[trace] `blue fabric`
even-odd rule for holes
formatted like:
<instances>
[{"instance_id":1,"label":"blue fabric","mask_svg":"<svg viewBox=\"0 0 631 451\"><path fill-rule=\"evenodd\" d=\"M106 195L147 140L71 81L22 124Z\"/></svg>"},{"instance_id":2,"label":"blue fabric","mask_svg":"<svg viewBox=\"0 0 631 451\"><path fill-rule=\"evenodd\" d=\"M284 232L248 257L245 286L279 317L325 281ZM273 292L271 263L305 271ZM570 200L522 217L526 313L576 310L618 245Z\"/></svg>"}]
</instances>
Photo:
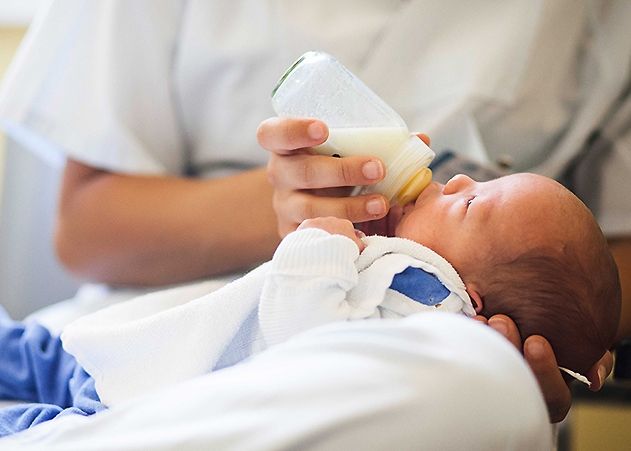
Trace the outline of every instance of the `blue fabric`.
<instances>
[{"instance_id":1,"label":"blue fabric","mask_svg":"<svg viewBox=\"0 0 631 451\"><path fill-rule=\"evenodd\" d=\"M259 320L258 315L258 309L254 309L245 320L231 341L221 355L212 370L213 371L236 365L250 357L253 353L252 347L255 343Z\"/></svg>"},{"instance_id":2,"label":"blue fabric","mask_svg":"<svg viewBox=\"0 0 631 451\"><path fill-rule=\"evenodd\" d=\"M389 288L402 294L419 303L430 306L437 305L449 296L450 292L440 281L436 276L419 268L409 267L403 271L395 275Z\"/></svg>"},{"instance_id":3,"label":"blue fabric","mask_svg":"<svg viewBox=\"0 0 631 451\"><path fill-rule=\"evenodd\" d=\"M47 329L36 323L22 323L11 320L0 305L0 399L28 401L28 403L0 409L0 437L14 433L59 416L70 414L90 415L106 408L100 402L94 386L94 381L76 362L74 358L63 350L60 338L52 335Z\"/></svg>"}]
</instances>

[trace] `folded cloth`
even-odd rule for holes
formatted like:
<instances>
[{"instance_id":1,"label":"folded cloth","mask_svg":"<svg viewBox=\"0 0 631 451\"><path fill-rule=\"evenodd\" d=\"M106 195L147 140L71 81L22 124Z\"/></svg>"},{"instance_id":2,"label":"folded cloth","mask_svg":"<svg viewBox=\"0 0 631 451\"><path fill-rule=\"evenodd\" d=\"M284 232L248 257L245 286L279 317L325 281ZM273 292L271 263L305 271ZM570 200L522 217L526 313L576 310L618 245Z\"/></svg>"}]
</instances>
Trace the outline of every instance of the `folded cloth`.
<instances>
[{"instance_id":1,"label":"folded cloth","mask_svg":"<svg viewBox=\"0 0 631 451\"><path fill-rule=\"evenodd\" d=\"M250 314L256 308L267 265L262 265L248 274L218 290L193 300L186 297L186 288L176 288L149 294L105 309L81 318L67 326L61 336L64 349L75 357L79 363L95 380L95 386L101 400L105 405L110 406L135 396L211 371L224 350Z\"/></svg>"},{"instance_id":2,"label":"folded cloth","mask_svg":"<svg viewBox=\"0 0 631 451\"><path fill-rule=\"evenodd\" d=\"M264 264L243 277L213 292L193 300L180 288L149 294L80 319L66 327L62 336L64 347L94 378L97 391L102 402L110 406L132 397L234 364L269 346L286 340L297 333L331 322L381 317L401 317L427 310L459 311L471 317L475 313L460 277L447 261L429 249L412 241L396 238L366 237L367 247L360 256L356 244L347 237L331 235L321 229L306 229L291 234L283 240L272 261ZM414 290L417 285L430 286L429 290Z\"/></svg>"}]
</instances>

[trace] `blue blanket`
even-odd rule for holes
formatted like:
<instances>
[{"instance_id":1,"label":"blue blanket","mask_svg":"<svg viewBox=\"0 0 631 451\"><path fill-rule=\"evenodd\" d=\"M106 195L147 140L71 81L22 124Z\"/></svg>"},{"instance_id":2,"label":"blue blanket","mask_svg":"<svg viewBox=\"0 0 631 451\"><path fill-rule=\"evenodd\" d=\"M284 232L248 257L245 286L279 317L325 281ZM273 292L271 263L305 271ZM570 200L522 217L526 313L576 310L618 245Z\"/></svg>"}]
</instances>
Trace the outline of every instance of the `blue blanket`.
<instances>
[{"instance_id":1,"label":"blue blanket","mask_svg":"<svg viewBox=\"0 0 631 451\"><path fill-rule=\"evenodd\" d=\"M0 399L25 401L25 403L0 410L0 437L20 431L62 415L72 414L91 415L105 408L100 402L92 379L76 362L74 358L63 350L59 337L51 335L47 329L36 323L22 323L11 320L4 309L0 305Z\"/></svg>"}]
</instances>

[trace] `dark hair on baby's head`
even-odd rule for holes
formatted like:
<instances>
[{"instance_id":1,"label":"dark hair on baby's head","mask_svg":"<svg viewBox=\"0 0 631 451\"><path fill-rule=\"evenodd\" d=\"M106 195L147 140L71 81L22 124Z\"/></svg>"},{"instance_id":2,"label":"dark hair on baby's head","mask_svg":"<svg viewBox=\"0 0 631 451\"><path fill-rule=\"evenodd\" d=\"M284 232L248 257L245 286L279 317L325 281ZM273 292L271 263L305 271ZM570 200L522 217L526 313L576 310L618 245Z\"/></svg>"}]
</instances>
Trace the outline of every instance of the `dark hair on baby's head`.
<instances>
[{"instance_id":1,"label":"dark hair on baby's head","mask_svg":"<svg viewBox=\"0 0 631 451\"><path fill-rule=\"evenodd\" d=\"M582 243L577 250L575 246L565 247L562 251L554 252L549 249L531 249L507 261L491 265L483 276L484 284L483 295L484 307L482 314L487 317L500 313L508 315L515 321L523 340L531 335L543 335L552 346L559 365L580 373L584 375L613 343L617 329L620 315L621 291L617 268L604 239L601 234L598 239Z\"/></svg>"}]
</instances>

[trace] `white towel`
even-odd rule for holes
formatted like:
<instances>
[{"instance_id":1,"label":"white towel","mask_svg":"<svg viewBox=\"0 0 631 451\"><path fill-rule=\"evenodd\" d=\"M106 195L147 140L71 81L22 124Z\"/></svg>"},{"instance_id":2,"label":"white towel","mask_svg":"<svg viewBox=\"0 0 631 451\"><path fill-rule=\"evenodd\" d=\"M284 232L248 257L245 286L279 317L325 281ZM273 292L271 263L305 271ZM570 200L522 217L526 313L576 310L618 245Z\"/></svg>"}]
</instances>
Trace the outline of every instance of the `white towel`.
<instances>
[{"instance_id":1,"label":"white towel","mask_svg":"<svg viewBox=\"0 0 631 451\"><path fill-rule=\"evenodd\" d=\"M78 361L95 380L96 389L103 403L110 406L135 396L211 371L227 346L251 314L256 309L268 262L244 276L218 290L191 301L186 289L178 288L153 293L113 306L79 319L67 326L62 335L64 349L75 357Z\"/></svg>"},{"instance_id":2,"label":"white towel","mask_svg":"<svg viewBox=\"0 0 631 451\"><path fill-rule=\"evenodd\" d=\"M82 318L69 325L62 334L63 345L94 378L97 391L103 403L111 406L136 396L233 364L263 349L269 344L277 343L305 330L328 322L376 317L399 317L437 308L420 304L388 288L396 274L411 266L434 274L451 293L438 308L443 310L475 315L461 279L448 262L429 249L411 241L397 238L372 237L366 238L367 247L357 259L357 246L350 239L338 235L332 236L320 229L306 229L287 236L271 261L224 287L196 299L202 289L216 288L209 285L197 285L192 288L176 288L146 295ZM273 285L285 287L294 282L293 288L278 295L262 296L263 287ZM336 290L335 297L345 304L343 309L335 308L336 302L325 302L332 289ZM272 330L267 342L259 324L259 314L265 330ZM301 280L317 280L315 285L302 284ZM289 280L298 274L302 279Z\"/></svg>"}]
</instances>

